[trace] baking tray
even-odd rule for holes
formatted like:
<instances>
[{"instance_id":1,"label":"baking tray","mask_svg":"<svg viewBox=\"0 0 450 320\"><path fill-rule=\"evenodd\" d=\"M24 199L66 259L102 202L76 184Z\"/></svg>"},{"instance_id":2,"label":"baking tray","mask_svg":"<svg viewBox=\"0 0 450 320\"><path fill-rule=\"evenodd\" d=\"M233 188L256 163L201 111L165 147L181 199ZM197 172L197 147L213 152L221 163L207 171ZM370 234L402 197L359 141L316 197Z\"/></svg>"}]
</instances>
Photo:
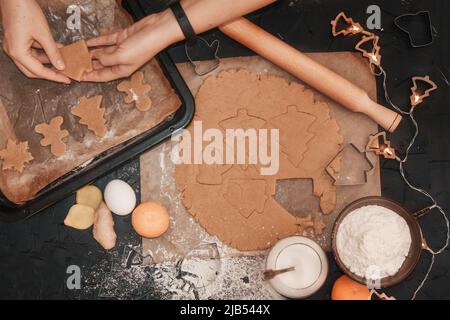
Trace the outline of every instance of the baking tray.
<instances>
[{"instance_id":1,"label":"baking tray","mask_svg":"<svg viewBox=\"0 0 450 320\"><path fill-rule=\"evenodd\" d=\"M167 52L162 52L156 57L165 75L181 100L181 107L174 113L157 126L99 155L89 163L68 173L52 183L36 195L34 199L24 204L19 205L9 201L0 191L0 221L7 222L14 222L26 219L42 211L70 195L75 191L109 173L119 167L136 158L143 153L167 139L176 131L186 127L192 121L195 111L195 104L193 96L172 60ZM125 9L132 15L135 21L142 19L145 15L145 11L137 2L125 0L123 4Z\"/></svg>"}]
</instances>

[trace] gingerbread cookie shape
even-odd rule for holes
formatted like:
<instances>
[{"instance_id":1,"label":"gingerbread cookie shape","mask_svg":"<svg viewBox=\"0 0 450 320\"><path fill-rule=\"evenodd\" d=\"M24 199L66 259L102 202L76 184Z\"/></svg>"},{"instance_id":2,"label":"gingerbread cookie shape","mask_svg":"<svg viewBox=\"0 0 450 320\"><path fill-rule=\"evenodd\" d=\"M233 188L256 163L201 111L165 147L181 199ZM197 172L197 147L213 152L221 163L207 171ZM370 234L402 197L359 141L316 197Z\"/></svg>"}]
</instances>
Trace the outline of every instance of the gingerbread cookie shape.
<instances>
[{"instance_id":1,"label":"gingerbread cookie shape","mask_svg":"<svg viewBox=\"0 0 450 320\"><path fill-rule=\"evenodd\" d=\"M139 71L132 75L131 80L126 80L122 82L117 86L117 90L120 92L128 93L124 100L128 104L135 102L137 109L143 112L148 111L152 105L152 101L148 95L151 90L151 86L144 81L145 79L143 72Z\"/></svg>"},{"instance_id":2,"label":"gingerbread cookie shape","mask_svg":"<svg viewBox=\"0 0 450 320\"><path fill-rule=\"evenodd\" d=\"M82 80L83 76L86 72L92 71L92 60L86 42L82 40L59 49L65 63L65 68L62 72L68 77L79 82Z\"/></svg>"},{"instance_id":3,"label":"gingerbread cookie shape","mask_svg":"<svg viewBox=\"0 0 450 320\"><path fill-rule=\"evenodd\" d=\"M105 109L100 107L104 96L99 95L91 98L84 97L80 98L80 102L76 107L72 108L71 113L76 116L80 118L80 124L85 125L99 137L104 137L107 131L105 124L106 121L104 117Z\"/></svg>"},{"instance_id":4,"label":"gingerbread cookie shape","mask_svg":"<svg viewBox=\"0 0 450 320\"><path fill-rule=\"evenodd\" d=\"M34 159L32 155L29 151L28 142L16 142L12 140L8 140L6 149L0 151L0 157L3 161L2 170L12 169L20 173L22 173L25 167L25 164L30 162Z\"/></svg>"},{"instance_id":5,"label":"gingerbread cookie shape","mask_svg":"<svg viewBox=\"0 0 450 320\"><path fill-rule=\"evenodd\" d=\"M57 157L63 156L66 151L66 145L63 141L63 139L69 136L69 132L66 130L61 130L61 126L65 120L60 116L59 116L52 119L49 124L45 123L40 124L35 127L35 131L45 137L39 143L44 147L51 146L51 153Z\"/></svg>"}]
</instances>

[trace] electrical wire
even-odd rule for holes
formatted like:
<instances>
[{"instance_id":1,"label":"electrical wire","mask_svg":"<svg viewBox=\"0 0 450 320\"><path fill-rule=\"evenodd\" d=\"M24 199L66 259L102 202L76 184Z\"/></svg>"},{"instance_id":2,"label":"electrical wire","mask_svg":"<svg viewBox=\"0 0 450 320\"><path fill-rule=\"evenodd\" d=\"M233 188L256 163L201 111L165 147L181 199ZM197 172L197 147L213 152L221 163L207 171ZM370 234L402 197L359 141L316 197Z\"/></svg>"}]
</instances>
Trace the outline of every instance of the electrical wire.
<instances>
[{"instance_id":1,"label":"electrical wire","mask_svg":"<svg viewBox=\"0 0 450 320\"><path fill-rule=\"evenodd\" d=\"M450 223L447 214L443 208L442 208L431 194L425 190L413 184L406 175L405 168L405 164L407 163L411 150L414 145L419 134L419 126L414 116L415 107L412 107L409 112L403 110L395 104L394 104L389 95L387 84L387 74L383 68L379 66L380 73L375 73L373 66L370 67L374 75L383 76L383 86L385 98L386 100L395 110L403 115L408 116L415 128L413 136L407 148L403 159L397 158L400 173L403 180L409 188L427 197L433 204L428 209L437 209L442 216L445 222L447 230L447 235L445 243L439 250L435 251L427 245L426 249L432 256L430 265L422 281L412 296L412 300L415 300L418 294L423 288L431 273L435 262L435 257L445 251L448 247L450 243Z\"/></svg>"}]
</instances>

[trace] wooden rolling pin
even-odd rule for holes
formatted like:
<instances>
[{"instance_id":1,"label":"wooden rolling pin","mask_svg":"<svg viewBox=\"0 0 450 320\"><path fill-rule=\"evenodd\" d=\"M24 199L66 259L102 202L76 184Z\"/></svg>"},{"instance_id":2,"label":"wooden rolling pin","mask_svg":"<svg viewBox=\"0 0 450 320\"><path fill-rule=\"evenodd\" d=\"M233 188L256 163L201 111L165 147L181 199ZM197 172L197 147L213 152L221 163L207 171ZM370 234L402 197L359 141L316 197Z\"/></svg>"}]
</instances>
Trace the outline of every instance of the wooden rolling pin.
<instances>
[{"instance_id":1,"label":"wooden rolling pin","mask_svg":"<svg viewBox=\"0 0 450 320\"><path fill-rule=\"evenodd\" d=\"M329 97L350 110L365 114L372 119L382 127L390 132L394 132L398 126L402 119L401 115L371 100L366 92L341 76L318 63L296 49L247 20L242 17L236 20L220 27L221 31L230 37L291 74Z\"/></svg>"}]
</instances>

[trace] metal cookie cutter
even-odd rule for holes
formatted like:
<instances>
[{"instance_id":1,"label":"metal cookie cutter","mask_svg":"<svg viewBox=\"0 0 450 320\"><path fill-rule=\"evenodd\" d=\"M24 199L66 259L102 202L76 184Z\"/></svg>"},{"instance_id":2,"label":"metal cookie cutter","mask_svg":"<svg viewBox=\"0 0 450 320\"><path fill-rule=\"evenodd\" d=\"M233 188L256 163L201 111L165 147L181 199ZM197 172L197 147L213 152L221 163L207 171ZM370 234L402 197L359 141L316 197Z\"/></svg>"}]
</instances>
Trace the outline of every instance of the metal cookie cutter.
<instances>
[{"instance_id":1,"label":"metal cookie cutter","mask_svg":"<svg viewBox=\"0 0 450 320\"><path fill-rule=\"evenodd\" d=\"M399 16L394 19L394 25L404 32L408 34L409 39L411 47L416 48L425 47L430 45L434 43L435 30L432 24L431 15L429 11L421 11L414 14L404 14ZM420 39L418 35L410 29L413 23L421 22L426 29L424 29Z\"/></svg>"},{"instance_id":2,"label":"metal cookie cutter","mask_svg":"<svg viewBox=\"0 0 450 320\"><path fill-rule=\"evenodd\" d=\"M352 143L345 145L327 167L326 171L334 181L334 186L347 186L362 185L367 183L369 174L374 168L374 166L367 156L366 152L362 152Z\"/></svg>"},{"instance_id":3,"label":"metal cookie cutter","mask_svg":"<svg viewBox=\"0 0 450 320\"><path fill-rule=\"evenodd\" d=\"M185 43L185 48L186 54L191 64L193 65L195 73L199 76L203 76L213 71L219 67L220 61L218 55L220 44L219 40L214 40L210 45L204 38L197 36L194 41L190 41ZM204 60L201 63L200 60Z\"/></svg>"}]
</instances>

